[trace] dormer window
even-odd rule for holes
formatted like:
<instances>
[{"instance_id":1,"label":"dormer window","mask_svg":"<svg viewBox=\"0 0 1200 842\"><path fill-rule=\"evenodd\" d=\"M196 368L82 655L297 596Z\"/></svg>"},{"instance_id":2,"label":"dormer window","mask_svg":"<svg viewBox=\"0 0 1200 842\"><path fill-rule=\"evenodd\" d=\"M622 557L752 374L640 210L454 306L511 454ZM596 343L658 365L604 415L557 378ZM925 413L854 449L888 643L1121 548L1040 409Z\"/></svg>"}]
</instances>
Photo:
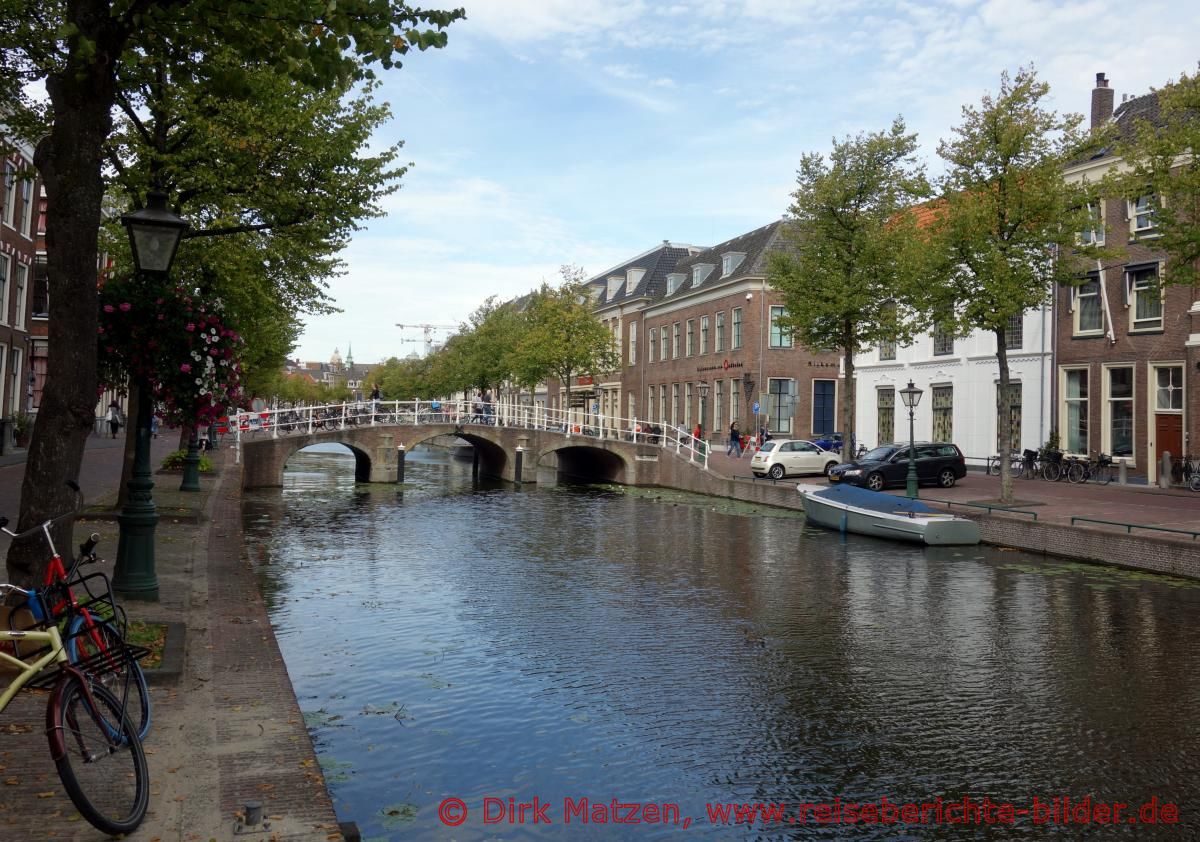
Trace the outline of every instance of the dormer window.
<instances>
[{"instance_id":1,"label":"dormer window","mask_svg":"<svg viewBox=\"0 0 1200 842\"><path fill-rule=\"evenodd\" d=\"M610 276L607 280L607 300L613 300L623 284L624 280L621 276Z\"/></svg>"},{"instance_id":2,"label":"dormer window","mask_svg":"<svg viewBox=\"0 0 1200 842\"><path fill-rule=\"evenodd\" d=\"M744 253L731 253L722 254L722 278L730 276L740 265L743 261L745 257Z\"/></svg>"},{"instance_id":3,"label":"dormer window","mask_svg":"<svg viewBox=\"0 0 1200 842\"><path fill-rule=\"evenodd\" d=\"M705 279L709 276L714 267L714 264L701 263L695 264L692 268L692 286L697 287L703 283Z\"/></svg>"},{"instance_id":4,"label":"dormer window","mask_svg":"<svg viewBox=\"0 0 1200 842\"><path fill-rule=\"evenodd\" d=\"M634 291L646 273L646 270L642 268L629 268L626 273L626 280L625 285L626 295L631 295Z\"/></svg>"},{"instance_id":5,"label":"dormer window","mask_svg":"<svg viewBox=\"0 0 1200 842\"><path fill-rule=\"evenodd\" d=\"M670 295L675 293L680 287L687 276L682 273L672 273L667 276L668 287L667 285L667 294Z\"/></svg>"}]
</instances>

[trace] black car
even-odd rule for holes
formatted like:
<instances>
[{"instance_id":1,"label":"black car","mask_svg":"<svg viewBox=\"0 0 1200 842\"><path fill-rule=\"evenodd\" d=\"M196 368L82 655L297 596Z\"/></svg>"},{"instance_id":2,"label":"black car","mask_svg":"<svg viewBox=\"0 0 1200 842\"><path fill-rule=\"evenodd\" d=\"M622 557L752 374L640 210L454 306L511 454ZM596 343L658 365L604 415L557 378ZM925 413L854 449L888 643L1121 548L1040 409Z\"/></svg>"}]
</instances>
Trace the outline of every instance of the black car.
<instances>
[{"instance_id":1,"label":"black car","mask_svg":"<svg viewBox=\"0 0 1200 842\"><path fill-rule=\"evenodd\" d=\"M909 463L909 445L896 443L878 446L855 461L837 465L827 473L830 483L844 482L876 490L891 486L906 485ZM922 442L915 445L917 479L920 484L935 484L948 489L966 475L965 460L961 451L955 444L943 442Z\"/></svg>"}]
</instances>

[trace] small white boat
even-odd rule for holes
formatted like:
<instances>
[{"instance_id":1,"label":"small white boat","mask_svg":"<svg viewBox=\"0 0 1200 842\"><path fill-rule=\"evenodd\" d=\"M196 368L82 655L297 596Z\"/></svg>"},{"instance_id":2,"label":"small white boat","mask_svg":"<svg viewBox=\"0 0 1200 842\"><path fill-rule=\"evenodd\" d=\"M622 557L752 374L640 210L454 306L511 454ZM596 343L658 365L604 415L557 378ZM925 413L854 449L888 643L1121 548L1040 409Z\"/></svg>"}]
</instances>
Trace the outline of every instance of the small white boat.
<instances>
[{"instance_id":1,"label":"small white boat","mask_svg":"<svg viewBox=\"0 0 1200 842\"><path fill-rule=\"evenodd\" d=\"M972 545L980 542L979 526L971 519L935 511L920 501L847 485L823 486L800 484L796 488L802 496L806 517L812 523L839 531L923 543L929 545Z\"/></svg>"}]
</instances>

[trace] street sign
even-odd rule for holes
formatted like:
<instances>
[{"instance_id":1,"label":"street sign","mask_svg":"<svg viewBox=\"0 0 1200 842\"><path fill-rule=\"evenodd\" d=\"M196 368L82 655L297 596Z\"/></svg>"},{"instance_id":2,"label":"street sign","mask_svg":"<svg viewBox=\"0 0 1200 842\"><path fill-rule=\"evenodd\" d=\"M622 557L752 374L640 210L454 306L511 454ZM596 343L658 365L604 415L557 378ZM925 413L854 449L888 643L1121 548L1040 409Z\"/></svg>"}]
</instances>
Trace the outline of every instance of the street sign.
<instances>
[{"instance_id":1,"label":"street sign","mask_svg":"<svg viewBox=\"0 0 1200 842\"><path fill-rule=\"evenodd\" d=\"M752 411L754 414L758 414L760 410L760 405L756 400L752 406Z\"/></svg>"},{"instance_id":2,"label":"street sign","mask_svg":"<svg viewBox=\"0 0 1200 842\"><path fill-rule=\"evenodd\" d=\"M592 405L592 412L594 413L598 413L599 411L599 406L598 402L593 402Z\"/></svg>"}]
</instances>

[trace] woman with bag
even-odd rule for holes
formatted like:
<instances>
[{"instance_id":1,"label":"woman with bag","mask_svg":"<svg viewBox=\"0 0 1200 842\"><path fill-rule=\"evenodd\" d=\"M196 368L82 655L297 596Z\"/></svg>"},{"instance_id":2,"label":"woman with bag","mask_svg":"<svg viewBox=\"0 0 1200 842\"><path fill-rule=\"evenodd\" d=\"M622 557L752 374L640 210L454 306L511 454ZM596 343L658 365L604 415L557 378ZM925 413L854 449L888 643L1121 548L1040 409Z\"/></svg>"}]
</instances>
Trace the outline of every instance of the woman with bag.
<instances>
[{"instance_id":1,"label":"woman with bag","mask_svg":"<svg viewBox=\"0 0 1200 842\"><path fill-rule=\"evenodd\" d=\"M108 407L108 422L110 429L112 438L115 439L122 424L121 408L115 397L110 403Z\"/></svg>"}]
</instances>

